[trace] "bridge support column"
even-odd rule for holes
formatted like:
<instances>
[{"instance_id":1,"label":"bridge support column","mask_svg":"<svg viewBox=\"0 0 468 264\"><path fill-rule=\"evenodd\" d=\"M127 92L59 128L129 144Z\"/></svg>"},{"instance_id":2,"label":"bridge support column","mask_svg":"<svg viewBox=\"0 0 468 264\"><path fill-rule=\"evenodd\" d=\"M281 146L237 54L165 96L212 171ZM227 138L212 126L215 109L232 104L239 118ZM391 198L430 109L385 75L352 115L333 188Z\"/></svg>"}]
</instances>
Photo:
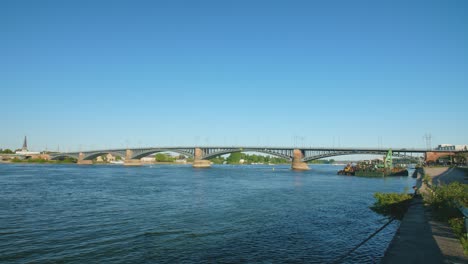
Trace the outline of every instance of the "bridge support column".
<instances>
[{"instance_id":1,"label":"bridge support column","mask_svg":"<svg viewBox=\"0 0 468 264\"><path fill-rule=\"evenodd\" d=\"M80 152L79 155L79 159L78 157L77 164L80 165L91 165L93 164L92 160L85 160L84 157L85 157L84 153Z\"/></svg>"},{"instance_id":2,"label":"bridge support column","mask_svg":"<svg viewBox=\"0 0 468 264\"><path fill-rule=\"evenodd\" d=\"M202 159L203 155L203 150L199 148L195 148L194 162L192 163L193 168L207 168L211 167L211 162L208 160L204 160Z\"/></svg>"},{"instance_id":3,"label":"bridge support column","mask_svg":"<svg viewBox=\"0 0 468 264\"><path fill-rule=\"evenodd\" d=\"M310 169L307 164L307 163L302 161L302 159L304 156L304 154L302 150L298 149L294 149L293 154L293 159L291 168L294 170L308 170Z\"/></svg>"},{"instance_id":4,"label":"bridge support column","mask_svg":"<svg viewBox=\"0 0 468 264\"><path fill-rule=\"evenodd\" d=\"M126 155L124 163L124 166L141 166L142 164L140 160L138 159L132 159L133 153L133 151L129 149L126 150Z\"/></svg>"}]
</instances>

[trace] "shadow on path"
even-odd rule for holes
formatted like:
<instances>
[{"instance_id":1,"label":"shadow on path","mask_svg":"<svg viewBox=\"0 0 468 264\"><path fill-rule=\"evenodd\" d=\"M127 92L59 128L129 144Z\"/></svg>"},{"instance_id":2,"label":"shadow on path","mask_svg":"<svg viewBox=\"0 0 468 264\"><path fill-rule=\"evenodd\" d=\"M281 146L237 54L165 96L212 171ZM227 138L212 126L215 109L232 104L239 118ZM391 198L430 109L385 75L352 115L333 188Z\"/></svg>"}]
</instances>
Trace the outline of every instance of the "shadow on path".
<instances>
[{"instance_id":1,"label":"shadow on path","mask_svg":"<svg viewBox=\"0 0 468 264\"><path fill-rule=\"evenodd\" d=\"M432 235L432 231L427 217L423 203L422 198L416 196L412 201L410 206L402 221L400 226L384 256L382 263L423 263L427 264L434 263L443 263L443 255Z\"/></svg>"}]
</instances>

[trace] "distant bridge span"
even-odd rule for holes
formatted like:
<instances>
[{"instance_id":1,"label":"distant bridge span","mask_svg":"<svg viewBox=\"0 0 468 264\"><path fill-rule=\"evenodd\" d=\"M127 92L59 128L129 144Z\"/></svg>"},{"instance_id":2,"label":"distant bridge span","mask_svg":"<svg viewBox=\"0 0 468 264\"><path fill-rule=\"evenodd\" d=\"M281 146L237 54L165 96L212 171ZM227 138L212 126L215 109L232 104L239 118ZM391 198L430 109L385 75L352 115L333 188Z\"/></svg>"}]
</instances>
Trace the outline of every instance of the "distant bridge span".
<instances>
[{"instance_id":1,"label":"distant bridge span","mask_svg":"<svg viewBox=\"0 0 468 264\"><path fill-rule=\"evenodd\" d=\"M199 147L192 147L177 146L173 147L157 147L139 148L117 149L99 150L76 152L55 153L50 155L52 159L57 159L65 157L77 158L79 164L90 164L94 158L110 153L116 156L125 157L125 162L129 165L139 165L139 159L155 153L164 152L173 152L194 158L194 167L207 167L210 165L206 161L211 158L218 156L235 152L255 152L262 153L279 157L289 160L298 167L307 168L306 162L319 159L344 155L366 154L379 155L383 155L388 152L388 148L328 148L306 147L227 147L221 146ZM450 151L417 149L413 148L392 148L393 156L400 157L412 158L414 154L425 154L426 160L448 155L453 155L458 152Z\"/></svg>"}]
</instances>

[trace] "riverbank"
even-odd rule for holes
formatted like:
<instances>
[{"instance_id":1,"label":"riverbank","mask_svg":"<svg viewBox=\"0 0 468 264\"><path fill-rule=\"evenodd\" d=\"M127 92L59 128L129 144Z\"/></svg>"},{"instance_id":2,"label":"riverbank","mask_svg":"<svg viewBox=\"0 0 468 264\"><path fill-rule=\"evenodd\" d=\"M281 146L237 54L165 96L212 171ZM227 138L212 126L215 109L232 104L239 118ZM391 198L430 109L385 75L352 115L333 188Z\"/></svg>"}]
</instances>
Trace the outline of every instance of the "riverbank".
<instances>
[{"instance_id":1,"label":"riverbank","mask_svg":"<svg viewBox=\"0 0 468 264\"><path fill-rule=\"evenodd\" d=\"M48 160L42 160L36 161L38 160L31 160L11 161L9 160L5 161L6 160L0 160L0 164L51 164L49 165L58 164L76 164L76 162L70 161Z\"/></svg>"},{"instance_id":2,"label":"riverbank","mask_svg":"<svg viewBox=\"0 0 468 264\"><path fill-rule=\"evenodd\" d=\"M385 254L382 263L468 263L468 257L463 253L463 249L458 239L453 233L450 227L447 223L436 221L432 217L430 209L424 205L422 197L416 196L412 201L410 206L401 223L400 227ZM437 167L439 168L424 168L424 174L428 175L434 184L448 183L461 180L462 184L465 180L465 173L460 169ZM428 191L423 181L423 174L418 173L417 182L418 191Z\"/></svg>"}]
</instances>

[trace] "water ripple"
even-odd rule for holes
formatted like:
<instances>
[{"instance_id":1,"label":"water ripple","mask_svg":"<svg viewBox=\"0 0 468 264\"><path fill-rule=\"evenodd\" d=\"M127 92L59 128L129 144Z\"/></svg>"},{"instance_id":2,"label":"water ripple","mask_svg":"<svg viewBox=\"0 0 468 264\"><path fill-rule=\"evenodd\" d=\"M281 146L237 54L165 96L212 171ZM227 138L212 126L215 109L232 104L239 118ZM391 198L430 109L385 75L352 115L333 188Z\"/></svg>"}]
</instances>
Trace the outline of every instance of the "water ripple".
<instances>
[{"instance_id":1,"label":"water ripple","mask_svg":"<svg viewBox=\"0 0 468 264\"><path fill-rule=\"evenodd\" d=\"M27 262L110 263L194 263L233 263L246 262L261 263L294 262L320 263L332 261L359 243L383 224L385 219L371 211L369 207L373 202L372 194L377 191L401 192L415 183L412 178L395 178L382 180L336 176L336 166L316 166L313 170L301 173L290 171L288 166L276 166L274 171L268 166L215 166L208 170L194 170L189 166L161 166L134 168L126 168L115 166L68 166L1 164L0 172L0 262L23 263ZM346 259L344 263L378 263L399 224L395 222Z\"/></svg>"}]
</instances>

